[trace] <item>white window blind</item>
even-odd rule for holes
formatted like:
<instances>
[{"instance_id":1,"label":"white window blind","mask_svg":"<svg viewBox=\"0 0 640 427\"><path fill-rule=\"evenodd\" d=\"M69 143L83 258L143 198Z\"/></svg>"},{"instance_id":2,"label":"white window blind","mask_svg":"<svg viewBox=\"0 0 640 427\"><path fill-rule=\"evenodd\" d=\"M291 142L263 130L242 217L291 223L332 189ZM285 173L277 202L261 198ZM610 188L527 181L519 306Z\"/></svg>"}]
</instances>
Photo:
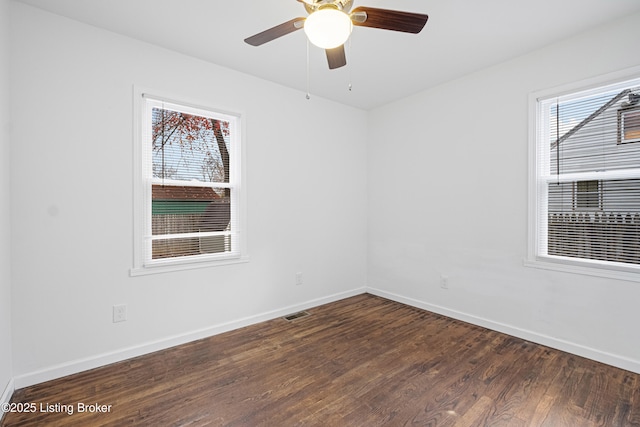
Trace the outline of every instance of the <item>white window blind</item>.
<instances>
[{"instance_id":1,"label":"white window blind","mask_svg":"<svg viewBox=\"0 0 640 427\"><path fill-rule=\"evenodd\" d=\"M575 93L537 98L535 143L536 147L535 176L536 184L535 247L536 257L560 262L575 263L611 269L635 270L640 267L640 140L635 132L635 112L640 111L640 78Z\"/></svg>"},{"instance_id":2,"label":"white window blind","mask_svg":"<svg viewBox=\"0 0 640 427\"><path fill-rule=\"evenodd\" d=\"M141 171L140 194L142 198L140 243L141 253L138 268L168 265L178 263L233 259L241 256L240 219L240 120L239 116L181 104L143 93L141 103Z\"/></svg>"}]
</instances>

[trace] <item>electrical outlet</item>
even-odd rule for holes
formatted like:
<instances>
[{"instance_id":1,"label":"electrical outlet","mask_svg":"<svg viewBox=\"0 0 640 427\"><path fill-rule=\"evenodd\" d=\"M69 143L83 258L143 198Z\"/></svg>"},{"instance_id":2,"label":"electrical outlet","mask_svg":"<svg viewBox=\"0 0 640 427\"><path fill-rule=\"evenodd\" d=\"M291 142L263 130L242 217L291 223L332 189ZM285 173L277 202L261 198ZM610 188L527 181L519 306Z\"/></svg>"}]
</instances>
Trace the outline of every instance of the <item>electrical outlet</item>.
<instances>
[{"instance_id":1,"label":"electrical outlet","mask_svg":"<svg viewBox=\"0 0 640 427\"><path fill-rule=\"evenodd\" d=\"M440 282L440 287L443 289L449 289L449 280L448 276L444 275L441 275Z\"/></svg>"},{"instance_id":2,"label":"electrical outlet","mask_svg":"<svg viewBox=\"0 0 640 427\"><path fill-rule=\"evenodd\" d=\"M122 322L126 321L127 319L126 315L128 314L126 312L127 306L123 304L121 305L114 305L113 308L113 323Z\"/></svg>"},{"instance_id":3,"label":"electrical outlet","mask_svg":"<svg viewBox=\"0 0 640 427\"><path fill-rule=\"evenodd\" d=\"M303 284L303 277L301 272L297 272L295 275L295 284L298 286Z\"/></svg>"}]
</instances>

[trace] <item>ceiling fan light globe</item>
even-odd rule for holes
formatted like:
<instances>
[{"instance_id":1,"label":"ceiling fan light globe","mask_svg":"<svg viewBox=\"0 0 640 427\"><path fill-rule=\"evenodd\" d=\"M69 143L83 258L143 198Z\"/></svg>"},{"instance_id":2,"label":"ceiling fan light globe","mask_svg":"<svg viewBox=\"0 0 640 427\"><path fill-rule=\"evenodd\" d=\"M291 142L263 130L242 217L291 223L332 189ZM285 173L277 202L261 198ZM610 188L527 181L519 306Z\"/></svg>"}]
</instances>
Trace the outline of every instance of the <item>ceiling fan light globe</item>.
<instances>
[{"instance_id":1,"label":"ceiling fan light globe","mask_svg":"<svg viewBox=\"0 0 640 427\"><path fill-rule=\"evenodd\" d=\"M325 49L332 49L340 46L344 44L350 36L353 26L350 17L345 13L337 9L327 8L318 10L307 17L304 24L304 30L310 42L319 47Z\"/></svg>"}]
</instances>

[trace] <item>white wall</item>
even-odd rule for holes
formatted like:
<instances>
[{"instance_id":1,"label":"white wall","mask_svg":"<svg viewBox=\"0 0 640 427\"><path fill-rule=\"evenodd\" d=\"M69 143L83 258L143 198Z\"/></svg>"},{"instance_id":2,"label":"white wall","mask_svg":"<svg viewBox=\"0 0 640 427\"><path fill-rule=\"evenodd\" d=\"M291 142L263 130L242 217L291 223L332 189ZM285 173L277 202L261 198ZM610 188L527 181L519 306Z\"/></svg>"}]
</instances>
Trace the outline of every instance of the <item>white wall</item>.
<instances>
[{"instance_id":1,"label":"white wall","mask_svg":"<svg viewBox=\"0 0 640 427\"><path fill-rule=\"evenodd\" d=\"M640 372L640 338L637 331L640 283L541 270L523 266L527 245L528 96L530 92L553 87L639 65L637 42L640 38L640 15L635 15L505 63L467 76L371 112L368 157L368 285L377 293L529 339L558 347ZM440 289L440 274L449 276L449 290Z\"/></svg>"},{"instance_id":2,"label":"white wall","mask_svg":"<svg viewBox=\"0 0 640 427\"><path fill-rule=\"evenodd\" d=\"M10 186L9 181L10 153L9 149L10 127L9 112L10 108L9 97L9 0L0 0L0 403L9 398L11 393L12 363L11 318L11 282L10 259Z\"/></svg>"},{"instance_id":3,"label":"white wall","mask_svg":"<svg viewBox=\"0 0 640 427\"><path fill-rule=\"evenodd\" d=\"M303 93L21 5L13 4L12 111L14 120L11 186L13 225L14 373L18 387L141 352L307 306L364 291L366 266L366 150L361 130L366 126L366 112L314 97L308 102ZM129 278L133 252L132 231L132 85L185 94L208 105L240 110L246 117L249 263ZM114 324L111 320L113 304L128 304L128 322ZM303 272L304 285L295 286L295 272ZM325 122L332 122L331 133L325 127Z\"/></svg>"}]
</instances>

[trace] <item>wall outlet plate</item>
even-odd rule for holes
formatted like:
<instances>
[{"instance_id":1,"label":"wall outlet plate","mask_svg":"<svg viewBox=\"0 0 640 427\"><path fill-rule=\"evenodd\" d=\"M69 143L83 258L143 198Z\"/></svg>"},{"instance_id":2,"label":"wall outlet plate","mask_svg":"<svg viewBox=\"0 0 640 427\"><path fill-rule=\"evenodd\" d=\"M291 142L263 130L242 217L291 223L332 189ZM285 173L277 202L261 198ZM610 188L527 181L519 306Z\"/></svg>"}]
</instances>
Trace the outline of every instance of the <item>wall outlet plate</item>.
<instances>
[{"instance_id":1,"label":"wall outlet plate","mask_svg":"<svg viewBox=\"0 0 640 427\"><path fill-rule=\"evenodd\" d=\"M448 276L444 275L441 275L440 280L440 287L443 289L448 289L449 287L449 280Z\"/></svg>"},{"instance_id":2,"label":"wall outlet plate","mask_svg":"<svg viewBox=\"0 0 640 427\"><path fill-rule=\"evenodd\" d=\"M126 311L127 306L123 304L119 305L114 305L113 308L113 323L115 323L122 322L127 320Z\"/></svg>"}]
</instances>

